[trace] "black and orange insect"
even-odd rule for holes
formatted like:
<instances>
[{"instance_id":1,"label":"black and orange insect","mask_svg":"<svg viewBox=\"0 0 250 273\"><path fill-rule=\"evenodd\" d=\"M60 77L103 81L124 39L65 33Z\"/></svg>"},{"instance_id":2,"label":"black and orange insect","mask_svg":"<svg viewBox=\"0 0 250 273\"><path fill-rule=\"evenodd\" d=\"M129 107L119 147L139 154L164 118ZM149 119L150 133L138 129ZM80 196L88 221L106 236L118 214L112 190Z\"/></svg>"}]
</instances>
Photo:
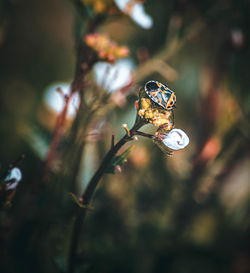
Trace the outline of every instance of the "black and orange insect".
<instances>
[{"instance_id":1,"label":"black and orange insect","mask_svg":"<svg viewBox=\"0 0 250 273\"><path fill-rule=\"evenodd\" d=\"M176 101L176 97L175 93L171 90L165 85L157 81L156 81L150 80L152 81L148 81L145 85L145 91L151 100L162 107L167 110L172 110L175 106Z\"/></svg>"}]
</instances>

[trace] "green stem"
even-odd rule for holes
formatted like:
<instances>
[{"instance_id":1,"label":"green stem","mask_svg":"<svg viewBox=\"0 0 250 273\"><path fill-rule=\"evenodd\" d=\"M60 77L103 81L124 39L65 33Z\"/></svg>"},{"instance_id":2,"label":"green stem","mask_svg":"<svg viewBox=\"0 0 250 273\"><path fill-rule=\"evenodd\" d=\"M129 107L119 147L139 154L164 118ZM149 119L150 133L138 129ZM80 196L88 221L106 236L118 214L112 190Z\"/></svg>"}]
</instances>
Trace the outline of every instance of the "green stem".
<instances>
[{"instance_id":1,"label":"green stem","mask_svg":"<svg viewBox=\"0 0 250 273\"><path fill-rule=\"evenodd\" d=\"M139 132L137 131L143 124L140 119L137 119L134 126L130 131L130 137L127 133L119 142L117 142L114 146L112 145L109 151L104 158L99 167L88 184L87 188L82 196L83 203L86 207L89 206L91 200L97 186L100 180L104 174L110 163L116 154L123 145L129 141L133 140L133 136ZM85 217L86 217L87 209L78 207L76 213L76 217L73 228L69 255L68 264L68 273L74 273L76 265L76 258L79 241L82 227Z\"/></svg>"}]
</instances>

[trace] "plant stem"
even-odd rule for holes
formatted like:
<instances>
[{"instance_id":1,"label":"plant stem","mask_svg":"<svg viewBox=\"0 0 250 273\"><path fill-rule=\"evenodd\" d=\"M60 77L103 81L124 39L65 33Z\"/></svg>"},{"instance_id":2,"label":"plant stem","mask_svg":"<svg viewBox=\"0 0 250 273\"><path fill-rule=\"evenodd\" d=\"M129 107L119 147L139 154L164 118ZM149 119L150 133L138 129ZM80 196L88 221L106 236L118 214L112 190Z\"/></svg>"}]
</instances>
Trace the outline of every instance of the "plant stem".
<instances>
[{"instance_id":1,"label":"plant stem","mask_svg":"<svg viewBox=\"0 0 250 273\"><path fill-rule=\"evenodd\" d=\"M136 131L135 134L138 135L152 139L154 138L154 135L145 133L140 131Z\"/></svg>"},{"instance_id":2,"label":"plant stem","mask_svg":"<svg viewBox=\"0 0 250 273\"><path fill-rule=\"evenodd\" d=\"M104 158L99 167L88 184L87 188L82 196L82 200L83 205L87 206L89 205L96 188L100 180L104 174L110 163L116 154L123 145L129 141L133 140L133 136L137 134L139 129L143 124L141 120L137 119L134 126L130 131L130 136L127 134L118 142L114 145L112 145L109 151ZM73 228L70 249L68 263L68 273L74 273L76 265L76 258L79 241L80 236L83 223L87 213L87 208L83 208L77 207L76 217Z\"/></svg>"}]
</instances>

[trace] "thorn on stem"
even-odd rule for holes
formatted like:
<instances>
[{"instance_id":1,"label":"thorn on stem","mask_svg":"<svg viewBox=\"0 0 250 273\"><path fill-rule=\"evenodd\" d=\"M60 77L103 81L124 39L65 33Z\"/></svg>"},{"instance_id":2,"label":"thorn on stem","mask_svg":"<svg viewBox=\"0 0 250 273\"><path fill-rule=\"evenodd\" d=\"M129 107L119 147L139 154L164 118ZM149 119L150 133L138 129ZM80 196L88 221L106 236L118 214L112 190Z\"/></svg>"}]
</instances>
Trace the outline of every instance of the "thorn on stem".
<instances>
[{"instance_id":1,"label":"thorn on stem","mask_svg":"<svg viewBox=\"0 0 250 273\"><path fill-rule=\"evenodd\" d=\"M111 140L111 149L114 147L115 135L112 135Z\"/></svg>"}]
</instances>

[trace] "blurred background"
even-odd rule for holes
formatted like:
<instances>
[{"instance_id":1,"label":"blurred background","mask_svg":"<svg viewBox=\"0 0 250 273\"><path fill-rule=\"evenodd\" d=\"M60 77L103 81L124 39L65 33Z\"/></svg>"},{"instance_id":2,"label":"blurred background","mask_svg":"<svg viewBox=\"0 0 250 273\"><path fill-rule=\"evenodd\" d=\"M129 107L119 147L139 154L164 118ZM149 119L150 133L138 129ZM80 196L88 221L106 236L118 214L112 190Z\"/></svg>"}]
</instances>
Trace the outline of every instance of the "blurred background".
<instances>
[{"instance_id":1,"label":"blurred background","mask_svg":"<svg viewBox=\"0 0 250 273\"><path fill-rule=\"evenodd\" d=\"M4 273L19 272L66 272L73 217L73 200L67 192L73 191L79 197L109 148L112 133L117 141L125 134L121 124L133 125L136 115L134 104L140 88L149 80L159 80L176 92L175 127L184 130L190 138L190 144L183 150L177 151L171 157L164 154L151 140L139 137L127 161L116 174L106 174L102 179L92 203L94 209L89 213L82 231L76 262L76 272L129 273L167 272L176 273L213 273L250 273L250 111L250 48L249 44L250 4L249 0L220 0L216 1L178 0L139 1L65 0L1 0L0 6L0 170L2 177L11 164L24 154L24 158L18 165L22 173L22 178L11 200L11 206L0 208L0 271ZM94 32L115 41L115 46L126 45L130 53L114 60L103 58L99 48L97 59L85 75L84 97L76 91L71 97L63 135L57 149L49 182L41 186L41 178L44 174L44 163L53 135L57 118L62 111L65 103L65 94L70 94L70 85L75 78L79 56L78 40L85 44L87 34ZM156 130L152 124L143 127L144 133ZM82 139L76 143L71 141L72 131ZM81 100L85 102L85 116L81 111Z\"/></svg>"}]
</instances>

